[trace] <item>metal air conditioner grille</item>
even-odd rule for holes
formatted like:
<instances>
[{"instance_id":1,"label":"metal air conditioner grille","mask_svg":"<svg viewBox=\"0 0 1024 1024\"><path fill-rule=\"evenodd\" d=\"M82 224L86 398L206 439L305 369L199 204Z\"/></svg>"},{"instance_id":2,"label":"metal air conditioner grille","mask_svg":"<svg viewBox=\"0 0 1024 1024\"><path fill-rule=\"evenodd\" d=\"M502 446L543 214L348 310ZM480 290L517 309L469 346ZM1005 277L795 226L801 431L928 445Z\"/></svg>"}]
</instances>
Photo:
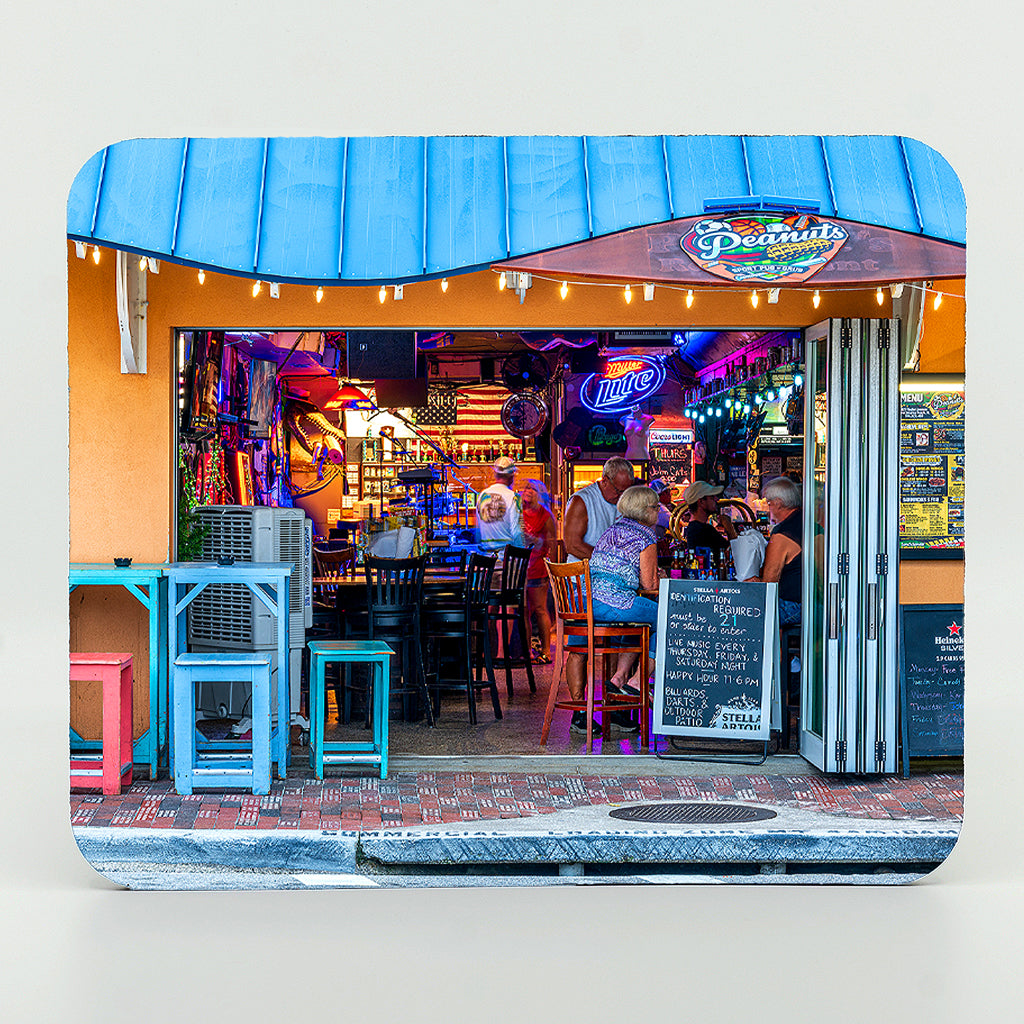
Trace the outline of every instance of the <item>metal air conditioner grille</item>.
<instances>
[{"instance_id":1,"label":"metal air conditioner grille","mask_svg":"<svg viewBox=\"0 0 1024 1024\"><path fill-rule=\"evenodd\" d=\"M278 561L292 563L293 571L289 580L289 607L292 618L299 614L299 624L302 625L303 599L304 529L303 518L297 517L279 519L278 530L279 544Z\"/></svg>"}]
</instances>

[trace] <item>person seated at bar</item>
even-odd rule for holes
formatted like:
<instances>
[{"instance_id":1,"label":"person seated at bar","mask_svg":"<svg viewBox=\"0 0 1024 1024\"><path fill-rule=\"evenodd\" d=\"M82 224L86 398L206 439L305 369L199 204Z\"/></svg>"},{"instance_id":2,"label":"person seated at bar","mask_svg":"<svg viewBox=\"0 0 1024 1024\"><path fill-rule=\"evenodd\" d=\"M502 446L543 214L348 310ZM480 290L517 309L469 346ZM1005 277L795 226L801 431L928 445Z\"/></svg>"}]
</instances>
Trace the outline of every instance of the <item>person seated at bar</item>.
<instances>
[{"instance_id":1,"label":"person seated at bar","mask_svg":"<svg viewBox=\"0 0 1024 1024\"><path fill-rule=\"evenodd\" d=\"M686 544L691 548L710 548L717 554L721 554L729 542L739 536L731 520L726 516L720 515L718 520L721 532L710 525L708 521L710 516L719 513L718 497L724 492L724 486L714 486L704 481L699 480L693 482L684 490L682 498L689 508L690 518L685 531Z\"/></svg>"},{"instance_id":2,"label":"person seated at bar","mask_svg":"<svg viewBox=\"0 0 1024 1024\"><path fill-rule=\"evenodd\" d=\"M659 508L658 496L649 486L637 485L625 489L617 503L618 518L598 540L590 559L594 622L647 623L652 626L649 653L652 660L655 652L658 602L637 594L638 589L654 590L657 586L657 554L654 528ZM619 656L614 673L605 686L609 692L639 694L638 676L627 681L635 655L626 653ZM567 683L572 699L584 699L583 656L571 655L566 667ZM624 712L613 712L609 721L622 731L636 732L640 727ZM571 731L586 732L586 718L582 712L575 712L571 724ZM575 675L569 671L573 661L578 662Z\"/></svg>"},{"instance_id":3,"label":"person seated at bar","mask_svg":"<svg viewBox=\"0 0 1024 1024\"><path fill-rule=\"evenodd\" d=\"M654 528L659 543L664 539L669 529L672 506L672 486L657 477L649 482L649 486L657 494L659 501L658 518Z\"/></svg>"},{"instance_id":4,"label":"person seated at bar","mask_svg":"<svg viewBox=\"0 0 1024 1024\"><path fill-rule=\"evenodd\" d=\"M615 456L605 462L600 480L581 489L572 497L567 505L563 527L563 538L567 554L578 559L589 559L598 540L616 518L616 504L623 492L635 482L632 464L622 457Z\"/></svg>"},{"instance_id":5,"label":"person seated at bar","mask_svg":"<svg viewBox=\"0 0 1024 1024\"><path fill-rule=\"evenodd\" d=\"M550 510L550 498L546 488L540 480L529 479L521 493L524 527L528 542L532 548L528 564L526 584L527 622L536 616L540 639L539 650L531 656L534 662L544 664L550 663L551 623L548 606L550 583L543 559L553 559L556 541L556 527L554 518Z\"/></svg>"},{"instance_id":6,"label":"person seated at bar","mask_svg":"<svg viewBox=\"0 0 1024 1024\"><path fill-rule=\"evenodd\" d=\"M770 519L776 524L772 529L766 549L760 575L752 578L753 582L778 582L779 626L795 625L801 622L802 578L802 497L800 488L788 477L776 477L766 484L761 494L768 508Z\"/></svg>"},{"instance_id":7,"label":"person seated at bar","mask_svg":"<svg viewBox=\"0 0 1024 1024\"><path fill-rule=\"evenodd\" d=\"M486 554L495 554L500 559L505 547L511 545L520 547L525 545L521 505L519 497L513 492L512 487L517 467L515 462L507 456L500 456L493 465L495 483L482 490L478 495L476 508L480 551Z\"/></svg>"}]
</instances>

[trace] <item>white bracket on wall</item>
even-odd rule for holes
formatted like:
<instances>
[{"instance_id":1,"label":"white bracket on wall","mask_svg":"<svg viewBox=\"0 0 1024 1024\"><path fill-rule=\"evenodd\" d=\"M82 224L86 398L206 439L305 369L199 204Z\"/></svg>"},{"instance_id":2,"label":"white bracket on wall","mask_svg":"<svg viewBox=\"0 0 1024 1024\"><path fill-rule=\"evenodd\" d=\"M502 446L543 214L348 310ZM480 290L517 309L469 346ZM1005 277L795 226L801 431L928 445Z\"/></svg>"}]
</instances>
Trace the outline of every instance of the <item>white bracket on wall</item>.
<instances>
[{"instance_id":1,"label":"white bracket on wall","mask_svg":"<svg viewBox=\"0 0 1024 1024\"><path fill-rule=\"evenodd\" d=\"M119 329L122 373L146 373L147 338L146 331L147 291L147 272L139 267L138 260L119 249L116 254L115 280L116 284L116 300Z\"/></svg>"}]
</instances>

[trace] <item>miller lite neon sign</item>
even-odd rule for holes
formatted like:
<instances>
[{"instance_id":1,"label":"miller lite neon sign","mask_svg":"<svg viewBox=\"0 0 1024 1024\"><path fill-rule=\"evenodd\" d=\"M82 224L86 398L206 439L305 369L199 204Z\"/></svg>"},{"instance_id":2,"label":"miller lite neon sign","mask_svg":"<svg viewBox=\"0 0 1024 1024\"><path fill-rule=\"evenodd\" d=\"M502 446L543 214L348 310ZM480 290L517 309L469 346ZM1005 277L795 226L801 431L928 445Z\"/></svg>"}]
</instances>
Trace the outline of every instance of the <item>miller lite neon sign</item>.
<instances>
[{"instance_id":1,"label":"miller lite neon sign","mask_svg":"<svg viewBox=\"0 0 1024 1024\"><path fill-rule=\"evenodd\" d=\"M654 394L660 389L666 378L665 368L659 360L650 356L636 355L610 359L603 374L591 374L585 379L580 389L580 401L592 413L610 413L627 411L644 399Z\"/></svg>"}]
</instances>

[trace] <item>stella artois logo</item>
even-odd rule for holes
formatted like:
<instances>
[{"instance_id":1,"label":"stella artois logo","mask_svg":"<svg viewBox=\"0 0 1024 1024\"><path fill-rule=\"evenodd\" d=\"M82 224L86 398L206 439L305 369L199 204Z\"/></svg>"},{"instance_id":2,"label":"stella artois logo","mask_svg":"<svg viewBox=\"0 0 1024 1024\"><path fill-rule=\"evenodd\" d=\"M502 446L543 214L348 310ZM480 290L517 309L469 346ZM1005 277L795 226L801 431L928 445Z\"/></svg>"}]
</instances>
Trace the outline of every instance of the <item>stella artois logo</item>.
<instances>
[{"instance_id":1,"label":"stella artois logo","mask_svg":"<svg viewBox=\"0 0 1024 1024\"><path fill-rule=\"evenodd\" d=\"M807 214L784 215L780 214L740 214L719 219L711 218L697 221L680 241L681 248L698 266L717 276L740 283L754 282L789 284L806 281L832 259L849 237L847 230L839 224Z\"/></svg>"}]
</instances>

